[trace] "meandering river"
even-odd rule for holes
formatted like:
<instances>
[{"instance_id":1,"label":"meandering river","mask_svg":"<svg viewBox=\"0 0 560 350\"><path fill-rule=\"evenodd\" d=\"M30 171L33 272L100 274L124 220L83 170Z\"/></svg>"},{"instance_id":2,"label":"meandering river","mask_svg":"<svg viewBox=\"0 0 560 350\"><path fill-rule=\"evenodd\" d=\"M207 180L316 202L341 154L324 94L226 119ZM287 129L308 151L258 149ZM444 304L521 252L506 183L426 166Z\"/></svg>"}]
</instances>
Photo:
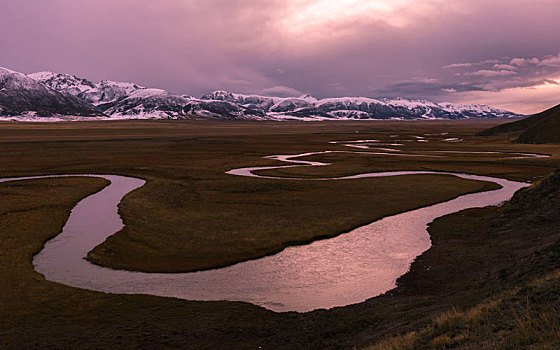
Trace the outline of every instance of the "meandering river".
<instances>
[{"instance_id":1,"label":"meandering river","mask_svg":"<svg viewBox=\"0 0 560 350\"><path fill-rule=\"evenodd\" d=\"M236 264L229 267L193 273L145 273L111 269L94 265L84 259L88 252L125 226L118 214L118 205L125 195L143 186L145 181L137 178L115 175L101 175L93 174L42 176L0 179L3 182L54 177L77 176L99 177L109 180L110 184L102 190L81 200L73 210L61 233L46 243L43 250L32 259L35 269L49 280L80 288L110 293L145 294L194 300L224 300L249 302L276 311L296 311L303 312L321 308L329 308L357 303L381 294L395 287L397 278L406 273L414 259L432 245L426 227L435 218L467 208L494 205L509 199L514 192L528 184L485 176L425 171L400 171L396 172L368 173L336 178L313 179L322 181L422 174L445 174L467 179L493 182L501 185L502 189L465 195L446 202L384 218L334 238L300 246L290 247L275 255ZM329 164L296 159L302 157L331 151L294 155L278 155L268 157L292 164L272 167L256 167L236 169L227 172L232 175L272 179L305 181L310 179L290 179L257 175L256 171L299 166L323 166Z\"/></svg>"}]
</instances>

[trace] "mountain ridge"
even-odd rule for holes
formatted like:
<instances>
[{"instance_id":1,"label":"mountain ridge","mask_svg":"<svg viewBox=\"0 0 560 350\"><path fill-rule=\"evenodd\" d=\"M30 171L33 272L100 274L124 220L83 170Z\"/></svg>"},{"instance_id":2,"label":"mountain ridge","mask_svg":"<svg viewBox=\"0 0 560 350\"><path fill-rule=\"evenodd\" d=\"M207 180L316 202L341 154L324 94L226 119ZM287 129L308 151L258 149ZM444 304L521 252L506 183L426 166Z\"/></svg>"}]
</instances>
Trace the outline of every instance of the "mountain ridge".
<instances>
[{"instance_id":1,"label":"mountain ridge","mask_svg":"<svg viewBox=\"0 0 560 350\"><path fill-rule=\"evenodd\" d=\"M208 93L199 98L186 95L177 95L165 90L145 87L137 84L104 80L97 83L73 75L43 71L29 74L14 72L43 86L74 102L78 101L89 109L91 113L78 113L76 120L87 117L95 117L103 119L190 119L261 120L302 120L306 121L388 119L400 120L429 119L503 118L522 117L515 113L482 105L464 105L448 103L438 103L422 100L410 100L402 98L389 99L385 98L378 99L366 97L339 97L318 99L307 94L297 97L283 97L237 94L221 90ZM16 113L5 113L0 104L0 117L4 115L16 120L34 120L35 112L32 105L27 105L27 111L20 111L21 116ZM44 113L40 116L45 117L71 118L71 113Z\"/></svg>"}]
</instances>

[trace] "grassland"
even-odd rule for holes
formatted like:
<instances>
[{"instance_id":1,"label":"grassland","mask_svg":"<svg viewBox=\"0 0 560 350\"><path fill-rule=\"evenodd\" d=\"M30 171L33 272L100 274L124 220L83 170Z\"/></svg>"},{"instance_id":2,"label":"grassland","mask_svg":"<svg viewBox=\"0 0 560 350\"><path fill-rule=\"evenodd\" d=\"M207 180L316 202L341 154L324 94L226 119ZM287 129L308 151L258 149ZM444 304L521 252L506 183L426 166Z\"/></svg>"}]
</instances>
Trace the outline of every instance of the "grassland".
<instances>
[{"instance_id":1,"label":"grassland","mask_svg":"<svg viewBox=\"0 0 560 350\"><path fill-rule=\"evenodd\" d=\"M125 122L99 123L77 124L5 124L1 130L3 157L0 172L3 176L62 173L114 173L144 178L149 181L144 188L129 195L119 209L128 227L91 252L88 258L96 264L129 270L173 272L198 270L227 265L277 252L289 245L305 243L318 238L331 237L381 217L423 206L462 194L484 189L478 184L450 177L412 176L404 178L362 179L357 181L309 182L243 178L224 174L228 170L242 166L277 165L281 162L261 157L277 153L289 154L330 149L353 151L349 147L328 142L351 139L376 139L389 142L400 139L389 137L395 134L407 137L436 130L450 132L446 137L457 137L469 140L457 145L446 142L404 142L406 152L418 153L419 157L391 157L349 153L314 156L314 160L332 162L332 166L299 168L273 171L272 175L315 177L348 175L363 172L394 170L447 170L497 176L520 180L531 180L550 172L558 158L537 160L506 160L495 155L470 155L434 158L430 150L521 150L554 154L555 148L539 146L513 148L502 142L490 143L472 137L473 129L487 127L475 123L459 126L455 123L410 123L302 124L266 123Z\"/></svg>"},{"instance_id":2,"label":"grassland","mask_svg":"<svg viewBox=\"0 0 560 350\"><path fill-rule=\"evenodd\" d=\"M559 146L535 145L510 145L504 138L475 138L473 133L492 125L487 122L448 122L396 123L391 122L294 124L288 123L98 122L71 124L0 124L0 176L72 173L115 173L147 178L146 187L127 196L119 209L128 227L96 250L90 258L99 264L149 271L186 271L219 266L272 253L287 245L338 234L379 217L425 205L464 193L485 189L487 185L443 176L420 176L352 181L311 182L250 179L224 175L225 171L237 167L279 164L262 156L326 150L350 150L328 141L360 139L394 140L390 136L446 132L465 141L456 144L435 140L428 143L406 142L406 152L431 155L436 149L549 153L553 158L527 159L505 159L497 155L463 155L446 158L416 157L388 157L345 154L320 155L311 159L333 162L332 166L278 171L274 174L314 177L342 175L380 170L452 170L534 181L550 173L559 164ZM341 348L366 345L389 336L421 329L450 309L461 312L518 285L516 278L495 278L534 268L524 276L537 278L551 271L552 267L508 263L546 249L545 245L526 246L525 234L492 237L484 226L494 210L472 211L432 226L434 248L421 257L393 292L358 305L303 314L277 314L248 304L224 302L201 303L154 297L109 295L79 290L46 281L31 268L31 258L48 238L57 234L75 201L105 185L99 179L51 179L0 185L3 199L0 205L2 280L1 304L5 314L0 323L0 348L102 348L110 344L115 348L326 348ZM511 252L523 247L514 258Z\"/></svg>"}]
</instances>

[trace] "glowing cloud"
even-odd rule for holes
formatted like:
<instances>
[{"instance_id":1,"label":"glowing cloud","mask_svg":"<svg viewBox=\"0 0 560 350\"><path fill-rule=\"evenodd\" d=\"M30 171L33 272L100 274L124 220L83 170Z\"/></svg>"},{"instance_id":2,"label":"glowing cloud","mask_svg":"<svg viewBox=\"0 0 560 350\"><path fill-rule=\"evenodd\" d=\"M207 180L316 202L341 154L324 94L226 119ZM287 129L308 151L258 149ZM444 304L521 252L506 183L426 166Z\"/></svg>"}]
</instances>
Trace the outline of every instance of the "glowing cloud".
<instances>
[{"instance_id":1,"label":"glowing cloud","mask_svg":"<svg viewBox=\"0 0 560 350\"><path fill-rule=\"evenodd\" d=\"M560 59L558 43L560 2L556 0L304 0L170 0L166 1L140 0L25 0L0 0L0 23L9 30L0 31L0 65L26 73L44 70L69 73L93 80L107 79L133 82L146 86L162 88L175 93L199 96L213 90L228 90L241 93L298 94L308 93L317 97L356 96L417 98L440 102L456 96L490 96L501 105L496 96L511 96L499 91L537 85L560 75Z\"/></svg>"},{"instance_id":2,"label":"glowing cloud","mask_svg":"<svg viewBox=\"0 0 560 350\"><path fill-rule=\"evenodd\" d=\"M473 91L455 94L451 101L459 101L462 103L481 103L508 110L513 110L519 113L532 114L540 112L545 109L559 104L560 88L560 77L548 80L540 84L529 87L523 87L509 88L498 91Z\"/></svg>"},{"instance_id":3,"label":"glowing cloud","mask_svg":"<svg viewBox=\"0 0 560 350\"><path fill-rule=\"evenodd\" d=\"M331 26L354 24L360 21L381 22L394 27L404 27L411 23L411 9L424 10L434 1L408 0L291 0L291 9L281 23L282 29L286 32L295 35L304 34L314 36L330 29L330 35L336 35Z\"/></svg>"}]
</instances>

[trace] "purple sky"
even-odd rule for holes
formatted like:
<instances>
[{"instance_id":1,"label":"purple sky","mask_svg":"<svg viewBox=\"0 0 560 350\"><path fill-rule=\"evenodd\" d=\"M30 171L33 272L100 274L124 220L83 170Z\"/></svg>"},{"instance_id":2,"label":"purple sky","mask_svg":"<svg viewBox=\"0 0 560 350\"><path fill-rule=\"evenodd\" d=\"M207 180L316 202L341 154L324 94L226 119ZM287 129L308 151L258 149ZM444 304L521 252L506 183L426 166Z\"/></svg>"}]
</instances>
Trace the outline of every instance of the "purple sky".
<instances>
[{"instance_id":1,"label":"purple sky","mask_svg":"<svg viewBox=\"0 0 560 350\"><path fill-rule=\"evenodd\" d=\"M96 81L103 79L135 82L146 86L163 88L176 93L198 96L213 90L222 89L235 92L277 95L296 95L308 93L317 97L350 96L423 98L440 102L483 103L523 113L532 113L560 103L560 0L212 0L0 0L0 66L27 73L42 70L70 73Z\"/></svg>"}]
</instances>

